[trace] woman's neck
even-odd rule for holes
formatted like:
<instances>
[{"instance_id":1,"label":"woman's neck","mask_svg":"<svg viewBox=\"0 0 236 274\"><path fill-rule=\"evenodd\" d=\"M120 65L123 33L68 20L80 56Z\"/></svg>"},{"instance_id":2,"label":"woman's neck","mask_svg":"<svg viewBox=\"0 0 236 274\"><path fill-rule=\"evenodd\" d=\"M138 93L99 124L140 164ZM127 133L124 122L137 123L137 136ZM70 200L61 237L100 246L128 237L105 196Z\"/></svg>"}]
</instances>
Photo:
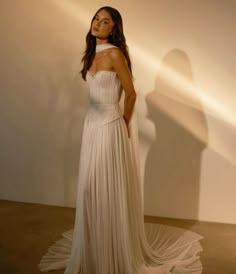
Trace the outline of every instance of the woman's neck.
<instances>
[{"instance_id":1,"label":"woman's neck","mask_svg":"<svg viewBox=\"0 0 236 274\"><path fill-rule=\"evenodd\" d=\"M96 44L99 45L104 44L108 44L109 43L107 39L102 39L96 38Z\"/></svg>"}]
</instances>

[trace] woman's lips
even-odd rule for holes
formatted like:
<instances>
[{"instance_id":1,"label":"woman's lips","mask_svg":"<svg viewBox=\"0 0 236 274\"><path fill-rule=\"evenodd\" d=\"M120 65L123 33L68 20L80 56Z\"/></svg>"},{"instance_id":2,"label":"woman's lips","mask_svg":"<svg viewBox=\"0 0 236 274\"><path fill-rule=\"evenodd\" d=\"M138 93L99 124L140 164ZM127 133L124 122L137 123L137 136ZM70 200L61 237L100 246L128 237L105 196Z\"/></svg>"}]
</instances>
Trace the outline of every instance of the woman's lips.
<instances>
[{"instance_id":1,"label":"woman's lips","mask_svg":"<svg viewBox=\"0 0 236 274\"><path fill-rule=\"evenodd\" d=\"M95 27L93 27L93 31L96 31L96 33L99 29Z\"/></svg>"}]
</instances>

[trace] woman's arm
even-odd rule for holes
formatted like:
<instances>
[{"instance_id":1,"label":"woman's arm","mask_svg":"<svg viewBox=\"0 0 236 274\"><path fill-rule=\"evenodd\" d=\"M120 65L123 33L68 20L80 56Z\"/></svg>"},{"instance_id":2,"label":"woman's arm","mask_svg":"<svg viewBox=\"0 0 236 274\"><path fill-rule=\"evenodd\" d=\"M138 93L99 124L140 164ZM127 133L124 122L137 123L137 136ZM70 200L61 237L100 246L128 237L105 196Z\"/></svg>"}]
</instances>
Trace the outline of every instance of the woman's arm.
<instances>
[{"instance_id":1,"label":"woman's arm","mask_svg":"<svg viewBox=\"0 0 236 274\"><path fill-rule=\"evenodd\" d=\"M135 103L136 99L136 93L134 88L131 74L127 64L125 58L122 53L119 49L112 49L111 53L110 54L112 65L114 69L114 70L117 74L125 93L124 108L124 114L123 116L126 123L128 134L129 136L129 123L131 118Z\"/></svg>"}]
</instances>

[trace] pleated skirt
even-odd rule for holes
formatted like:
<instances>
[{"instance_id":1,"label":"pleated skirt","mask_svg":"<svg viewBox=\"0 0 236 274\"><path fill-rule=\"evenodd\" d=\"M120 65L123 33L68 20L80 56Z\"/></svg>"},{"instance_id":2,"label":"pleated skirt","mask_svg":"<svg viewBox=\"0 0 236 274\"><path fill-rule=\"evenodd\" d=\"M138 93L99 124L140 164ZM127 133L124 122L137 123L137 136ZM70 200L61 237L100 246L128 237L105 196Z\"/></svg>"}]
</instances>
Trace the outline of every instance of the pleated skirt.
<instances>
[{"instance_id":1,"label":"pleated skirt","mask_svg":"<svg viewBox=\"0 0 236 274\"><path fill-rule=\"evenodd\" d=\"M201 248L199 241L202 237L195 233L174 227L165 226L156 224L144 224L144 219L139 171L135 157L135 152L128 136L126 126L122 116L104 124L91 119L88 115L85 120L81 147L77 194L76 217L73 230L63 232L63 238L53 244L42 258L39 265L40 270L44 272L52 270L65 268L65 274L137 274L184 273L202 273L202 266L198 256Z\"/></svg>"}]
</instances>

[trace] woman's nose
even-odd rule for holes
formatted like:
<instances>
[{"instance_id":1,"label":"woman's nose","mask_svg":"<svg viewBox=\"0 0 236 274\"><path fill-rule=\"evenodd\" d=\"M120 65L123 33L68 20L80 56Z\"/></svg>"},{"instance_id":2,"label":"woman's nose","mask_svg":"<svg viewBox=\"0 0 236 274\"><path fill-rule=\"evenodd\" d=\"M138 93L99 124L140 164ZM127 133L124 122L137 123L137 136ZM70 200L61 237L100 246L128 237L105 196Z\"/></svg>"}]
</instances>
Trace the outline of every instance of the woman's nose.
<instances>
[{"instance_id":1,"label":"woman's nose","mask_svg":"<svg viewBox=\"0 0 236 274\"><path fill-rule=\"evenodd\" d=\"M99 26L100 25L100 21L99 20L95 22L95 26Z\"/></svg>"}]
</instances>

